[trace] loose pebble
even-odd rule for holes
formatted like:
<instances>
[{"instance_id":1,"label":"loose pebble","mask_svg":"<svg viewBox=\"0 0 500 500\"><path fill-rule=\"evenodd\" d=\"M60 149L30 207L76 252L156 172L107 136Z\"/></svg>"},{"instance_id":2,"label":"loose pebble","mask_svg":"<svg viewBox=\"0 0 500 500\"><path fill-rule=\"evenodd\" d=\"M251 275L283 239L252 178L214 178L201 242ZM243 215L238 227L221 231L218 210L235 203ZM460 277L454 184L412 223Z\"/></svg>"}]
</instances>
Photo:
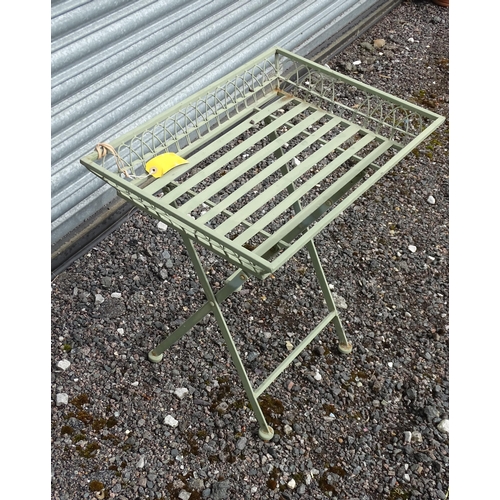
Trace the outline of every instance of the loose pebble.
<instances>
[{"instance_id":1,"label":"loose pebble","mask_svg":"<svg viewBox=\"0 0 500 500\"><path fill-rule=\"evenodd\" d=\"M448 419L444 419L437 425L437 429L441 432L447 434L449 433L449 421Z\"/></svg>"},{"instance_id":2,"label":"loose pebble","mask_svg":"<svg viewBox=\"0 0 500 500\"><path fill-rule=\"evenodd\" d=\"M181 401L189 392L190 391L186 388L177 388L178 389L175 389L174 393Z\"/></svg>"},{"instance_id":3,"label":"loose pebble","mask_svg":"<svg viewBox=\"0 0 500 500\"><path fill-rule=\"evenodd\" d=\"M245 437L240 437L236 444L236 448L240 450L243 450L245 447L247 443L247 438Z\"/></svg>"},{"instance_id":4,"label":"loose pebble","mask_svg":"<svg viewBox=\"0 0 500 500\"><path fill-rule=\"evenodd\" d=\"M68 404L68 394L64 393L58 393L56 396L56 402L57 406L66 405Z\"/></svg>"},{"instance_id":5,"label":"loose pebble","mask_svg":"<svg viewBox=\"0 0 500 500\"><path fill-rule=\"evenodd\" d=\"M71 362L65 358L57 363L57 367L65 371L71 366Z\"/></svg>"},{"instance_id":6,"label":"loose pebble","mask_svg":"<svg viewBox=\"0 0 500 500\"><path fill-rule=\"evenodd\" d=\"M168 425L171 427L177 427L177 426L179 422L175 418L170 415L167 415L164 420L164 424Z\"/></svg>"}]
</instances>

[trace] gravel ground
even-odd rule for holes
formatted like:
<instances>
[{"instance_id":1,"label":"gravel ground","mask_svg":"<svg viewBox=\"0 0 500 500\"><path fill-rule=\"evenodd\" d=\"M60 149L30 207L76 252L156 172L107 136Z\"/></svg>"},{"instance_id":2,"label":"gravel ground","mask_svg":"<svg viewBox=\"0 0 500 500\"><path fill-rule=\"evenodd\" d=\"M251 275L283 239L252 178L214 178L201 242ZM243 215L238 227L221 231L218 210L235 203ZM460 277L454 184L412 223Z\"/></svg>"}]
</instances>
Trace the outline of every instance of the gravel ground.
<instances>
[{"instance_id":1,"label":"gravel ground","mask_svg":"<svg viewBox=\"0 0 500 500\"><path fill-rule=\"evenodd\" d=\"M204 303L204 296L181 240L174 231L160 229L156 221L136 211L123 225L52 281L51 392L51 483L53 500L100 499L233 498L374 500L447 499L449 483L448 260L448 121L315 240L329 282L334 286L343 325L354 346L351 355L340 355L332 328L326 328L265 393L261 404L276 435L269 443L257 438L257 425L214 319L209 317L175 344L157 365L147 361L147 351ZM403 1L396 9L337 56L323 62L341 72L448 117L448 9L426 2ZM258 378L278 364L285 342L297 342L324 309L306 253L301 251L273 280L252 280L222 307L251 378ZM223 263L204 254L215 289L228 277ZM383 38L384 46L375 50L373 41Z\"/></svg>"}]
</instances>

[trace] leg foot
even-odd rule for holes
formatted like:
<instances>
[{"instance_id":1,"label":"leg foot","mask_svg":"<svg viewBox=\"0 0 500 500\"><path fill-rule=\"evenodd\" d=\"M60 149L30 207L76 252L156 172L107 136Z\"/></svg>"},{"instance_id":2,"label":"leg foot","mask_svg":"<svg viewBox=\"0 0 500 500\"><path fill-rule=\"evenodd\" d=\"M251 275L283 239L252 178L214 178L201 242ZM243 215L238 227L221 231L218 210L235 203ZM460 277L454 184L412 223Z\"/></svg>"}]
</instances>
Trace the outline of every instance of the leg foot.
<instances>
[{"instance_id":1,"label":"leg foot","mask_svg":"<svg viewBox=\"0 0 500 500\"><path fill-rule=\"evenodd\" d=\"M148 355L149 360L154 363L159 363L163 358L163 353L162 353L158 355L155 354L154 350L151 350Z\"/></svg>"},{"instance_id":2,"label":"leg foot","mask_svg":"<svg viewBox=\"0 0 500 500\"><path fill-rule=\"evenodd\" d=\"M344 343L346 344L339 343L338 347L339 351L343 354L347 354L351 353L352 349L352 345L350 342Z\"/></svg>"},{"instance_id":3,"label":"leg foot","mask_svg":"<svg viewBox=\"0 0 500 500\"><path fill-rule=\"evenodd\" d=\"M262 440L266 441L270 441L273 438L274 434L274 430L269 426L267 426L267 429L261 427L259 430L259 436Z\"/></svg>"}]
</instances>

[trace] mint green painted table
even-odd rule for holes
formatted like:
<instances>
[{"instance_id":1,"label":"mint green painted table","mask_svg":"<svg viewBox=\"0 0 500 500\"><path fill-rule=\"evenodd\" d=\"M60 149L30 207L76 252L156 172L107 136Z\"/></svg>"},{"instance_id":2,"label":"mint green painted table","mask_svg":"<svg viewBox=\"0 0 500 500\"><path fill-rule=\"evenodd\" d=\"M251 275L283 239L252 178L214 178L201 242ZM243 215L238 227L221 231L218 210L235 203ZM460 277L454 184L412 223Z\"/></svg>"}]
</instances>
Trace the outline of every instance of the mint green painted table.
<instances>
[{"instance_id":1,"label":"mint green painted table","mask_svg":"<svg viewBox=\"0 0 500 500\"><path fill-rule=\"evenodd\" d=\"M313 241L316 236L440 125L443 117L279 48L274 48L136 129L110 142L120 158L120 169L113 155L99 156L96 151L80 159L83 165L114 188L120 196L181 234L208 301L181 326L150 351L149 360L160 362L166 350L209 313L214 314L259 425L259 436L268 441L273 435L257 399L324 328L333 322L338 339L338 349L347 355L352 349L343 328ZM329 312L256 389L252 386L221 310L221 303L253 276L263 280L281 267L303 247L308 251ZM194 245L203 246L237 268L217 294L213 291ZM148 176L144 167L148 160L169 150L188 160L188 164L177 166L158 179Z\"/></svg>"}]
</instances>

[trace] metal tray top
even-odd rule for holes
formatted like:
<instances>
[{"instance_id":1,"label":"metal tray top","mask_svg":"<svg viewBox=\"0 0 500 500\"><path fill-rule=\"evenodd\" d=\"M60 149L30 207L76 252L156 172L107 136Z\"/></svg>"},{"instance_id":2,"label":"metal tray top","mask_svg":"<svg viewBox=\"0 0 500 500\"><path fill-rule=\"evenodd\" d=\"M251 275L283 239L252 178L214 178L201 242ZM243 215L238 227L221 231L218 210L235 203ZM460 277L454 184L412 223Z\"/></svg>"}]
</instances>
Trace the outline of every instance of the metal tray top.
<instances>
[{"instance_id":1,"label":"metal tray top","mask_svg":"<svg viewBox=\"0 0 500 500\"><path fill-rule=\"evenodd\" d=\"M279 48L274 48L140 127L111 142L132 177L119 173L112 155L99 158L95 151L80 160L82 164L117 191L120 196L252 275L263 278L279 268L436 129L444 121L443 117ZM146 175L144 164L153 157L167 151L175 152L190 162L174 168L158 179Z\"/></svg>"}]
</instances>

